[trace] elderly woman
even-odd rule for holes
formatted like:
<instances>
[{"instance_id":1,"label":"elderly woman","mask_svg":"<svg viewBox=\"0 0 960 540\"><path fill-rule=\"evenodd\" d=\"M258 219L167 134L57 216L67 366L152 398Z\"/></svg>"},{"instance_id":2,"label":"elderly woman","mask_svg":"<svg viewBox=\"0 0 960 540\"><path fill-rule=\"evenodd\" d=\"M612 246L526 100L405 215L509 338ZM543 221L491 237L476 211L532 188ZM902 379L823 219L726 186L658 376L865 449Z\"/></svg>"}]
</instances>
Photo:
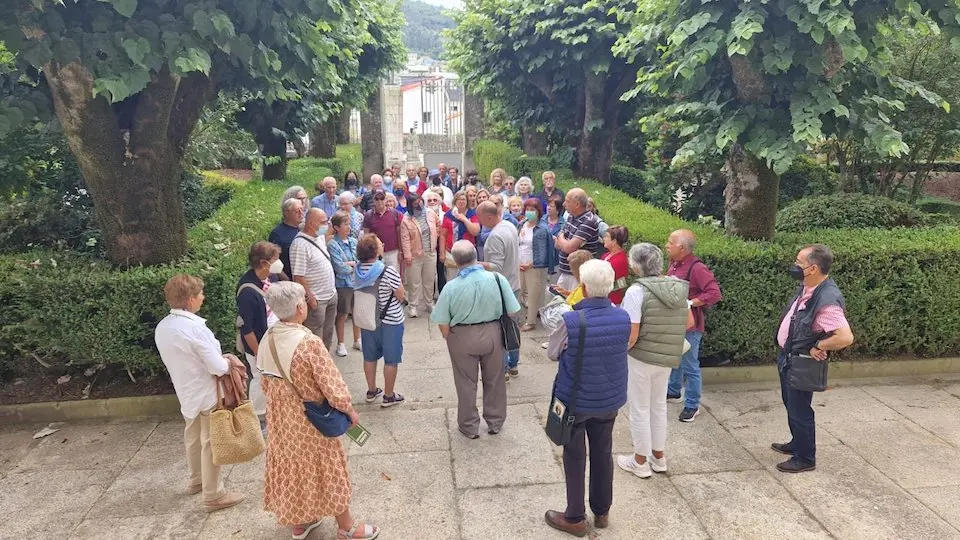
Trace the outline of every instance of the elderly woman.
<instances>
[{"instance_id":1,"label":"elderly woman","mask_svg":"<svg viewBox=\"0 0 960 540\"><path fill-rule=\"evenodd\" d=\"M469 208L468 195L472 187L468 187L467 190L459 192L455 195L453 207L444 214L441 226L440 242L444 247L444 253L449 254L455 242L461 240L467 240L474 244L481 228L475 209ZM446 256L442 262L446 269L446 280L450 281L457 277L458 267L451 256Z\"/></svg>"},{"instance_id":2,"label":"elderly woman","mask_svg":"<svg viewBox=\"0 0 960 540\"><path fill-rule=\"evenodd\" d=\"M478 203L477 202L478 193L479 189L475 186L471 185L467 185L461 192L465 194L467 198L468 208L472 210L475 210Z\"/></svg>"},{"instance_id":3,"label":"elderly woman","mask_svg":"<svg viewBox=\"0 0 960 540\"><path fill-rule=\"evenodd\" d=\"M337 539L374 539L380 532L376 526L355 523L349 509L352 492L346 457L340 439L324 437L304 415L303 401L329 402L331 406L347 414L355 426L359 416L352 406L350 393L341 375L321 340L302 324L308 315L304 288L296 282L279 282L267 290L267 303L280 319L267 333L258 354L258 365L265 375L263 386L266 394L271 435L268 440L265 471L264 507L276 516L280 524L291 527L293 539L304 540L325 516L335 516L338 526Z\"/></svg>"},{"instance_id":4,"label":"elderly woman","mask_svg":"<svg viewBox=\"0 0 960 540\"><path fill-rule=\"evenodd\" d=\"M523 175L517 182L515 188L516 196L520 197L524 204L529 198L534 197L534 186L531 178Z\"/></svg>"},{"instance_id":5,"label":"elderly woman","mask_svg":"<svg viewBox=\"0 0 960 540\"><path fill-rule=\"evenodd\" d=\"M503 192L501 193L505 198L512 197L516 194L514 189L516 181L516 178L512 176L507 176L503 183Z\"/></svg>"},{"instance_id":6,"label":"elderly woman","mask_svg":"<svg viewBox=\"0 0 960 540\"><path fill-rule=\"evenodd\" d=\"M541 221L542 207L539 200L534 197L524 203L524 220L519 232L519 257L521 276L521 291L527 309L526 322L521 328L522 331L530 331L535 329L539 310L542 306L544 292L547 285L547 276L550 269L550 252L553 245L553 238Z\"/></svg>"},{"instance_id":7,"label":"elderly woman","mask_svg":"<svg viewBox=\"0 0 960 540\"><path fill-rule=\"evenodd\" d=\"M350 236L358 241L362 234L363 228L364 215L356 209L356 204L359 200L359 197L349 191L345 191L339 195L339 201L340 211L345 212L349 215L350 221ZM333 217L328 215L328 218Z\"/></svg>"},{"instance_id":8,"label":"elderly woman","mask_svg":"<svg viewBox=\"0 0 960 540\"><path fill-rule=\"evenodd\" d=\"M422 305L427 312L432 311L434 303L434 290L437 278L437 252L440 228L440 217L425 206L421 197L412 192L408 196L408 210L400 228L401 250L405 267L404 273L410 292L408 299L411 318L417 318L419 309Z\"/></svg>"},{"instance_id":9,"label":"elderly woman","mask_svg":"<svg viewBox=\"0 0 960 540\"><path fill-rule=\"evenodd\" d=\"M386 208L392 210L396 210L402 213L406 210L404 209L398 209L398 199L393 193L387 192L385 198Z\"/></svg>"},{"instance_id":10,"label":"elderly woman","mask_svg":"<svg viewBox=\"0 0 960 540\"><path fill-rule=\"evenodd\" d=\"M556 237L561 231L565 225L565 221L563 217L563 200L558 197L551 197L545 205L546 213L541 219L541 223L549 232L552 237ZM549 282L555 286L559 279L559 273L557 270L559 266L559 254L554 245L551 245L550 256L550 269Z\"/></svg>"},{"instance_id":11,"label":"elderly woman","mask_svg":"<svg viewBox=\"0 0 960 540\"><path fill-rule=\"evenodd\" d=\"M630 426L634 449L634 455L618 456L617 463L620 468L641 478L648 478L655 472L664 472L668 469L664 453L667 437L667 412L666 397L668 381L672 369L679 367L683 349L686 329L694 323L687 303L688 282L670 277L660 277L663 270L663 258L661 250L657 246L647 243L633 245L629 254L630 270L639 278L627 289L622 308L629 314L631 325L629 336L629 390Z\"/></svg>"},{"instance_id":12,"label":"elderly woman","mask_svg":"<svg viewBox=\"0 0 960 540\"><path fill-rule=\"evenodd\" d=\"M505 190L503 183L506 181L507 175L505 170L501 168L497 168L492 171L490 175L490 182L488 188L487 188L490 194L500 193Z\"/></svg>"},{"instance_id":13,"label":"elderly woman","mask_svg":"<svg viewBox=\"0 0 960 540\"><path fill-rule=\"evenodd\" d=\"M607 297L613 286L613 270L606 261L589 260L580 267L580 281L585 297L573 310L563 315L563 323L551 334L548 346L548 356L560 362L554 386L554 396L568 406L576 395L575 421L571 441L564 446L563 461L566 482L567 502L566 512L548 510L544 516L548 526L577 536L585 536L587 529L584 503L586 454L585 437L589 439L590 453L590 506L594 516L594 527L605 528L608 524L608 513L612 503L613 487L612 433L618 411L627 402L627 358L630 317L624 310L611 305ZM578 347L583 340L582 365L578 388L573 386ZM585 316L585 328L581 330L580 315Z\"/></svg>"},{"instance_id":14,"label":"elderly woman","mask_svg":"<svg viewBox=\"0 0 960 540\"><path fill-rule=\"evenodd\" d=\"M305 188L296 184L287 189L281 197L281 207L283 207L284 202L290 199L298 199L302 204L302 215L299 222L302 224L305 218L307 210L311 207L311 203Z\"/></svg>"}]
</instances>

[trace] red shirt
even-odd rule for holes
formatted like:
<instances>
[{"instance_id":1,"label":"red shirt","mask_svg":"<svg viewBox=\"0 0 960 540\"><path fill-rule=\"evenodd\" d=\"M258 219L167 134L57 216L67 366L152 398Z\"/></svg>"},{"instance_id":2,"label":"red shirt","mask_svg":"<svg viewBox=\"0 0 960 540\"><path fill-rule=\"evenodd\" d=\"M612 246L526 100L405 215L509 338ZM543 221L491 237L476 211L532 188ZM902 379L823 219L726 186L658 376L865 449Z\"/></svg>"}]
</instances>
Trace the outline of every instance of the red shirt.
<instances>
[{"instance_id":1,"label":"red shirt","mask_svg":"<svg viewBox=\"0 0 960 540\"><path fill-rule=\"evenodd\" d=\"M619 306L622 302L626 291L627 285L626 281L629 271L629 266L626 251L621 251L615 254L608 253L603 256L602 260L609 262L613 268L614 272L614 290L609 294L609 298L614 304Z\"/></svg>"},{"instance_id":2,"label":"red shirt","mask_svg":"<svg viewBox=\"0 0 960 540\"><path fill-rule=\"evenodd\" d=\"M379 238L384 245L384 252L389 252L399 249L399 227L403 217L398 211L387 208L383 214L377 214L376 209L372 209L366 213L364 217L363 228L368 230Z\"/></svg>"},{"instance_id":3,"label":"red shirt","mask_svg":"<svg viewBox=\"0 0 960 540\"><path fill-rule=\"evenodd\" d=\"M422 196L424 192L428 189L428 185L425 182L419 181L418 182L413 190L418 196ZM412 186L405 181L404 180L403 185L405 191L409 196Z\"/></svg>"},{"instance_id":4,"label":"red shirt","mask_svg":"<svg viewBox=\"0 0 960 540\"><path fill-rule=\"evenodd\" d=\"M718 303L722 298L721 290L713 274L702 261L693 255L688 255L684 260L670 264L667 275L680 278L689 282L688 300L700 299L704 305L699 307L693 307L692 311L695 322L695 327L689 330L704 332L705 324L704 308Z\"/></svg>"}]
</instances>

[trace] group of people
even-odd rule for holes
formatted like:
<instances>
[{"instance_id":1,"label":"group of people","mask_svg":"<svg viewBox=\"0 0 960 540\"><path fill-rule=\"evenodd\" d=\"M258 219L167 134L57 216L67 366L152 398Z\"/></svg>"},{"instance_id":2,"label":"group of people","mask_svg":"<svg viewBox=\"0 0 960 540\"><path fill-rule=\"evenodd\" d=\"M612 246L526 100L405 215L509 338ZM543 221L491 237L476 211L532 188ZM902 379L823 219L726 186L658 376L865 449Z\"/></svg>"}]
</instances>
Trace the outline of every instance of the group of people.
<instances>
[{"instance_id":1,"label":"group of people","mask_svg":"<svg viewBox=\"0 0 960 540\"><path fill-rule=\"evenodd\" d=\"M507 417L507 380L519 375L519 349L508 347L503 317L522 318L521 332L543 324L540 307L561 300L568 308L543 345L558 367L553 393L560 401L577 403L573 435L562 454L568 493L566 511L547 511L547 524L580 537L589 532L584 500L587 438L590 444L590 506L598 529L609 523L614 465L642 479L666 471L667 400L684 400L679 420L692 423L700 412L701 383L699 357L707 310L721 300L721 290L708 266L695 255L696 237L689 229L672 232L663 250L645 241L630 246L627 227L606 225L583 189L558 190L553 172L543 172L540 192L527 176L515 181L502 169L493 170L485 187L474 170L461 177L456 167L408 167L402 180L398 163L363 185L354 171L347 173L341 190L333 177L322 179L312 200L302 186L288 188L281 201L282 219L267 239L250 246L249 269L237 285L237 338L250 378L249 395L268 441L264 495L265 506L299 539L306 538L324 516L336 516L339 538L376 538L379 528L354 521L350 513L351 485L341 440L322 436L304 416L302 401L324 401L357 421L350 394L331 355L348 356L348 344L362 355L367 386L365 401L389 408L406 400L396 389L406 318L428 313L447 343L458 400L457 428L467 439L479 439L482 419L490 436L501 432ZM209 415L217 403L217 378L226 375L233 361L197 314L203 302L203 281L180 274L170 279L164 291L172 312L157 326L156 343L174 383L186 422L185 441L191 475L188 493L203 493L205 510L212 511L238 504L244 497L225 491L209 449ZM790 274L804 283L781 317L777 335L783 399L793 440L771 447L792 457L777 467L784 472L801 472L815 468L815 432L811 393L790 387L792 355L807 354L818 359L853 342L839 290L828 275L833 255L826 246L816 245L802 249ZM618 410L628 404L634 453L613 458L611 437ZM346 343L346 323L363 294L373 299L375 324L360 328L353 317L352 344ZM383 389L376 384L379 360L383 360ZM482 414L476 406L478 384L483 387Z\"/></svg>"}]
</instances>

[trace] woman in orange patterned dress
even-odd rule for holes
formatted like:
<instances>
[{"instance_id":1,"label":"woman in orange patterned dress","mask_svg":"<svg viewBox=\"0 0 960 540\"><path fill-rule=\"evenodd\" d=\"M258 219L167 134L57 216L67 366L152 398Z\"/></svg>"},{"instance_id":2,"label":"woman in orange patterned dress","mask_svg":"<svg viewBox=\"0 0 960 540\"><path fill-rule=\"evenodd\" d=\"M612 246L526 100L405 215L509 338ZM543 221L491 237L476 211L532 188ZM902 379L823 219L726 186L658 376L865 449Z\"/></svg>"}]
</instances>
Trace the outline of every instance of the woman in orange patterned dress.
<instances>
[{"instance_id":1,"label":"woman in orange patterned dress","mask_svg":"<svg viewBox=\"0 0 960 540\"><path fill-rule=\"evenodd\" d=\"M379 535L379 527L354 522L349 509L352 491L345 453L339 438L329 438L322 435L304 415L303 400L322 402L325 398L335 408L349 415L354 425L358 420L347 386L322 341L302 325L307 313L304 288L295 282L278 282L267 291L266 300L271 309L280 319L265 335L258 353L257 365L263 372L263 389L267 399L267 416L270 427L266 459L264 498L265 508L276 516L280 524L292 527L293 540L304 540L325 516L335 516L338 524L338 539L373 539Z\"/></svg>"}]
</instances>

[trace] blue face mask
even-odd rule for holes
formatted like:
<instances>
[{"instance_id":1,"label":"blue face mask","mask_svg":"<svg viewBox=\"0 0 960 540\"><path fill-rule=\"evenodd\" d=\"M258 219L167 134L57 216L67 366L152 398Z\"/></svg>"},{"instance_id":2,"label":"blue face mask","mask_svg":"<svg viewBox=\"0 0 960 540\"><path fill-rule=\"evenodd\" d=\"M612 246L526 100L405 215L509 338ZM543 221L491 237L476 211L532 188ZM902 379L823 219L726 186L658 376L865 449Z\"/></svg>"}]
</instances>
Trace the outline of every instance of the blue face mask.
<instances>
[{"instance_id":1,"label":"blue face mask","mask_svg":"<svg viewBox=\"0 0 960 540\"><path fill-rule=\"evenodd\" d=\"M327 233L329 228L328 225L323 225L318 228L318 231L317 236L326 236Z\"/></svg>"},{"instance_id":2,"label":"blue face mask","mask_svg":"<svg viewBox=\"0 0 960 540\"><path fill-rule=\"evenodd\" d=\"M537 217L537 213L538 212L530 210L532 211L526 211L525 213L525 217L527 221L532 221L536 219Z\"/></svg>"},{"instance_id":3,"label":"blue face mask","mask_svg":"<svg viewBox=\"0 0 960 540\"><path fill-rule=\"evenodd\" d=\"M393 182L393 178L391 177L386 177L382 180L384 181L384 186L388 189L392 189Z\"/></svg>"}]
</instances>

